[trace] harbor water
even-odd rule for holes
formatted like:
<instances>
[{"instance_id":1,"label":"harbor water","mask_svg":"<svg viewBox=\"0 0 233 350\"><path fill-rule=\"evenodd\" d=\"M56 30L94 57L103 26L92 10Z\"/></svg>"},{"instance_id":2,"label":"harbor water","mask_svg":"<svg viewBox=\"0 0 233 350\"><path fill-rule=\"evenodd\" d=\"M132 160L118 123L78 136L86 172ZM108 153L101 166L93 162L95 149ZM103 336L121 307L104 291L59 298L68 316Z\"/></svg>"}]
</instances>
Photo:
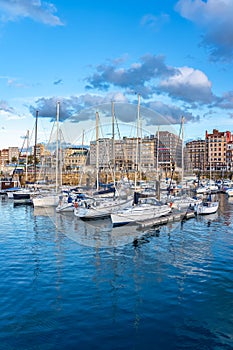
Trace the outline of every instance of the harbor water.
<instances>
[{"instance_id":1,"label":"harbor water","mask_svg":"<svg viewBox=\"0 0 233 350\"><path fill-rule=\"evenodd\" d=\"M0 304L0 349L48 350L53 349L128 349L233 349L233 202L223 194L219 194L220 206L218 213L212 215L196 217L183 222L170 223L160 227L139 231L130 226L112 229L110 220L98 220L91 222L83 222L72 214L57 214L52 210L34 210L32 206L14 206L12 201L0 197L0 269L1 273L0 286L1 295Z\"/></svg>"}]
</instances>

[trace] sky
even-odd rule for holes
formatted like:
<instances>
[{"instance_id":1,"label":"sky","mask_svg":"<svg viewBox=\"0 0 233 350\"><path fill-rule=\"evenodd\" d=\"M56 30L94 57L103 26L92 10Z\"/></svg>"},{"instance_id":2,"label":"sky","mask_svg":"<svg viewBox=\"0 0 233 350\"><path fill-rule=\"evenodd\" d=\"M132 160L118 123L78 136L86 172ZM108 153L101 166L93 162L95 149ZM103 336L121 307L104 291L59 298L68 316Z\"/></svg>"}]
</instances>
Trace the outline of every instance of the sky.
<instances>
[{"instance_id":1,"label":"sky","mask_svg":"<svg viewBox=\"0 0 233 350\"><path fill-rule=\"evenodd\" d=\"M0 0L0 149L12 146L23 147L28 129L32 143L36 111L38 111L38 142L48 142L57 111L57 102L60 101L59 120L63 127L64 139L71 144L79 143L86 131L95 129L95 115L98 111L104 131L106 123L111 123L112 103L114 101L115 115L119 125L124 125L119 135L126 134L130 124L136 125L139 114L141 126L146 132L153 134L163 125L168 125L178 134L182 116L185 120L184 133L185 140L204 139L206 130L210 132L215 128L224 131L228 130L233 132L233 28L232 24L233 0L122 0L116 1L70 0Z\"/></svg>"}]
</instances>

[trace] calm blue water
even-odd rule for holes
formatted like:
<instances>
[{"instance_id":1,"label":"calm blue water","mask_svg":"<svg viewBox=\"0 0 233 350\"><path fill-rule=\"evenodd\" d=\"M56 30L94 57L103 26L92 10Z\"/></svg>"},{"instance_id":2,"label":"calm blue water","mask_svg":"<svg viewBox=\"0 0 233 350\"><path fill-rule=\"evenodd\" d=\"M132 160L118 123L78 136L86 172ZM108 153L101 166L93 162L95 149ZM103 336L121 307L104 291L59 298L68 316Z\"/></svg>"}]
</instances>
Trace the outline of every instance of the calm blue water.
<instances>
[{"instance_id":1,"label":"calm blue water","mask_svg":"<svg viewBox=\"0 0 233 350\"><path fill-rule=\"evenodd\" d=\"M1 273L0 286L0 349L107 349L233 349L233 206L224 195L221 195L221 205L219 213L213 216L191 219L185 222L163 227L158 231L133 232L131 228L111 230L108 220L86 224L71 215L55 215L51 212L34 212L33 208L28 206L19 206L14 208L11 201L0 200L0 269Z\"/></svg>"}]
</instances>

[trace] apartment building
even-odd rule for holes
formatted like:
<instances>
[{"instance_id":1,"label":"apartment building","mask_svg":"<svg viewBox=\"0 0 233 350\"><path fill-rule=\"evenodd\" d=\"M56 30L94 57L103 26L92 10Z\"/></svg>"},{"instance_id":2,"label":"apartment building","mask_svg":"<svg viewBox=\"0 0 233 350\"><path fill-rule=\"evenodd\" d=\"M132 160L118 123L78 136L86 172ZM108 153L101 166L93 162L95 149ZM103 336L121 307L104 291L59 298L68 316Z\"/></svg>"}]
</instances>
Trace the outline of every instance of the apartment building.
<instances>
[{"instance_id":1,"label":"apartment building","mask_svg":"<svg viewBox=\"0 0 233 350\"><path fill-rule=\"evenodd\" d=\"M124 137L120 140L114 140L114 145L112 139L104 138L98 140L98 164L100 168L110 167L114 163L117 170L125 169L126 170L142 170L155 169L158 165L163 169L170 170L174 162L176 167L181 167L182 161L182 142L178 136L168 132L161 131L159 134L159 141L158 140L158 135L152 135L141 138L131 137L133 138ZM90 165L96 165L97 155L97 142L93 140L90 144Z\"/></svg>"},{"instance_id":2,"label":"apartment building","mask_svg":"<svg viewBox=\"0 0 233 350\"><path fill-rule=\"evenodd\" d=\"M207 153L206 155L206 141L204 140L196 140L188 142L187 142L185 146L186 152L185 152L187 156L186 155L185 169L201 172L205 171Z\"/></svg>"},{"instance_id":3,"label":"apartment building","mask_svg":"<svg viewBox=\"0 0 233 350\"><path fill-rule=\"evenodd\" d=\"M112 149L113 149L112 143L113 145L112 139L108 138L99 138L98 143L95 141L91 141L90 144L90 165L94 166L98 164L99 168L105 168L109 166L110 166L113 156L112 157L113 153Z\"/></svg>"},{"instance_id":4,"label":"apartment building","mask_svg":"<svg viewBox=\"0 0 233 350\"><path fill-rule=\"evenodd\" d=\"M227 150L227 146L232 140L233 139L230 131L221 132L214 128L212 133L208 133L206 130L206 135L205 139L206 143L206 151L207 157L206 155L207 160L206 169L209 170L219 172L227 171L228 170L227 163L227 159L226 154Z\"/></svg>"},{"instance_id":5,"label":"apartment building","mask_svg":"<svg viewBox=\"0 0 233 350\"><path fill-rule=\"evenodd\" d=\"M64 153L63 166L65 170L79 170L82 166L87 165L88 159L89 150L85 147L69 147L64 150Z\"/></svg>"},{"instance_id":6,"label":"apartment building","mask_svg":"<svg viewBox=\"0 0 233 350\"><path fill-rule=\"evenodd\" d=\"M5 164L9 163L9 149L2 149L0 152L0 161L1 167L4 167Z\"/></svg>"},{"instance_id":7,"label":"apartment building","mask_svg":"<svg viewBox=\"0 0 233 350\"><path fill-rule=\"evenodd\" d=\"M17 147L9 147L8 150L9 150L8 155L8 159L10 163L11 163L13 159L18 160L19 156L19 148Z\"/></svg>"},{"instance_id":8,"label":"apartment building","mask_svg":"<svg viewBox=\"0 0 233 350\"><path fill-rule=\"evenodd\" d=\"M176 169L182 167L182 141L179 136L168 131L159 131L156 133L156 137L158 141L158 162L160 167L167 170L170 170L172 166L173 163Z\"/></svg>"},{"instance_id":9,"label":"apartment building","mask_svg":"<svg viewBox=\"0 0 233 350\"><path fill-rule=\"evenodd\" d=\"M40 159L44 156L49 154L46 154L45 149L45 148L44 144L40 143L38 144L35 145L37 146L33 146L32 151L33 155L36 155L36 158Z\"/></svg>"},{"instance_id":10,"label":"apartment building","mask_svg":"<svg viewBox=\"0 0 233 350\"><path fill-rule=\"evenodd\" d=\"M227 171L233 171L233 141L229 141L227 145L226 154L226 161Z\"/></svg>"}]
</instances>

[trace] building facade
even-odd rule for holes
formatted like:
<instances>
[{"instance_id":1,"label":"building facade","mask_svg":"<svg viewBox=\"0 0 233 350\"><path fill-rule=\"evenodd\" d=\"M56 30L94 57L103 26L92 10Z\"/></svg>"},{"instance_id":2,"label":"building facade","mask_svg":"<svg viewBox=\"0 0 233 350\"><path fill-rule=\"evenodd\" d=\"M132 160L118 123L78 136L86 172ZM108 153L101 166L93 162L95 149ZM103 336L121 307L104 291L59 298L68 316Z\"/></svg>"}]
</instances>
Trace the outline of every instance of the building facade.
<instances>
[{"instance_id":1,"label":"building facade","mask_svg":"<svg viewBox=\"0 0 233 350\"><path fill-rule=\"evenodd\" d=\"M63 166L65 170L76 171L81 170L79 169L85 165L87 165L88 157L89 150L87 148L83 147L69 147L64 150Z\"/></svg>"},{"instance_id":2,"label":"building facade","mask_svg":"<svg viewBox=\"0 0 233 350\"><path fill-rule=\"evenodd\" d=\"M183 160L182 159L183 155L182 148L183 146L182 141L179 136L168 131L159 131L156 133L158 146L158 150L156 151L158 155L158 163L161 168L167 171L170 171L172 167L175 167L175 169L181 169Z\"/></svg>"},{"instance_id":3,"label":"building facade","mask_svg":"<svg viewBox=\"0 0 233 350\"><path fill-rule=\"evenodd\" d=\"M8 159L10 163L15 162L17 162L19 158L19 148L17 147L9 147L8 151L9 150L8 154L9 152L8 158L10 159Z\"/></svg>"},{"instance_id":4,"label":"building facade","mask_svg":"<svg viewBox=\"0 0 233 350\"><path fill-rule=\"evenodd\" d=\"M216 129L213 129L213 133L208 133L206 130L206 135L205 139L206 143L206 151L207 157L206 155L207 160L206 169L210 171L219 172L219 173L224 172L228 170L226 153L227 151L227 146L232 139L232 136L230 131L220 132Z\"/></svg>"},{"instance_id":5,"label":"building facade","mask_svg":"<svg viewBox=\"0 0 233 350\"><path fill-rule=\"evenodd\" d=\"M117 171L118 170L138 171L155 170L158 166L163 170L170 171L172 167L181 168L182 164L182 141L178 136L169 132L161 131L158 136L152 135L141 138L131 137L133 138L124 137L119 140L114 140L106 138L100 139L97 142L93 140L90 144L90 165L97 165L97 151L98 153L98 166L101 168L113 167L113 163Z\"/></svg>"},{"instance_id":6,"label":"building facade","mask_svg":"<svg viewBox=\"0 0 233 350\"><path fill-rule=\"evenodd\" d=\"M185 169L194 171L199 173L203 173L205 169L206 165L206 156L207 158L206 149L206 141L204 140L193 140L195 141L187 142L185 146L186 152L185 152L187 156L186 155Z\"/></svg>"},{"instance_id":7,"label":"building facade","mask_svg":"<svg viewBox=\"0 0 233 350\"><path fill-rule=\"evenodd\" d=\"M228 171L232 172L233 170L233 141L229 141L227 145L226 154L226 159L227 171Z\"/></svg>"}]
</instances>

